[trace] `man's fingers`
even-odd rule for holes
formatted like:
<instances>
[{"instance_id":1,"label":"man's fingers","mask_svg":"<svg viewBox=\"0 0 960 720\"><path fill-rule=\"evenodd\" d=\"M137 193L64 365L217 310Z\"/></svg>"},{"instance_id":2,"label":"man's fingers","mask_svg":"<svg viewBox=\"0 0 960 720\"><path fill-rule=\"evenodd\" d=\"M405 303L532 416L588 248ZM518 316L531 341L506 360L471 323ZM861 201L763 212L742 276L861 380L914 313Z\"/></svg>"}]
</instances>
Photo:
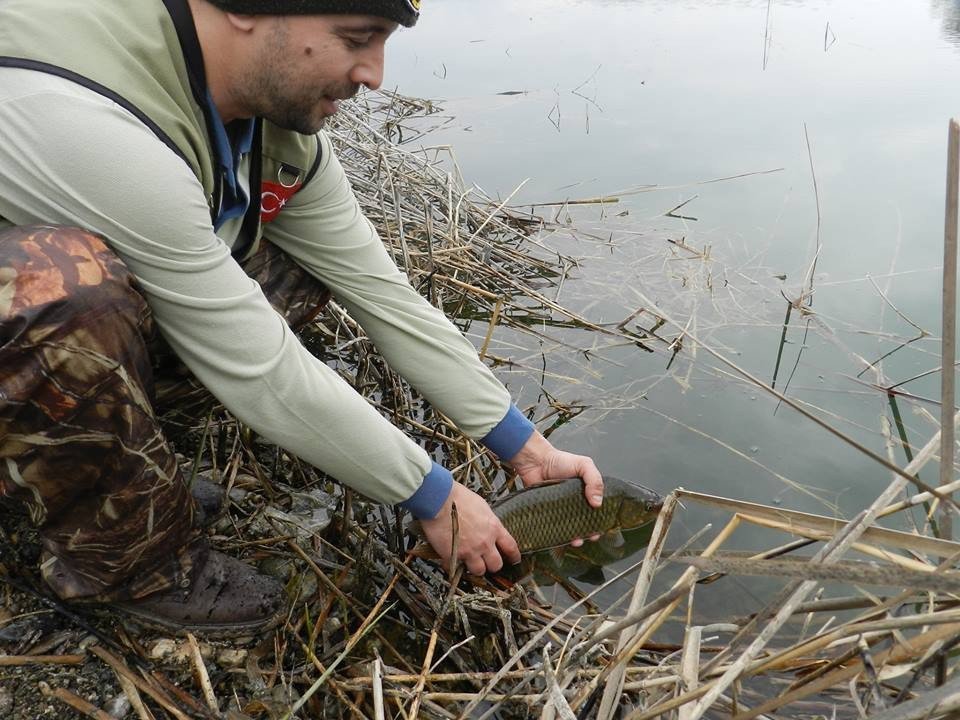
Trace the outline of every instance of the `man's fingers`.
<instances>
[{"instance_id":1,"label":"man's fingers","mask_svg":"<svg viewBox=\"0 0 960 720\"><path fill-rule=\"evenodd\" d=\"M473 575L481 576L487 571L487 566L482 556L477 555L473 555L463 559L464 564L468 572Z\"/></svg>"},{"instance_id":2,"label":"man's fingers","mask_svg":"<svg viewBox=\"0 0 960 720\"><path fill-rule=\"evenodd\" d=\"M495 573L502 569L503 565L503 560L500 554L495 549L491 552L484 555L484 564L485 562L487 572Z\"/></svg>"},{"instance_id":3,"label":"man's fingers","mask_svg":"<svg viewBox=\"0 0 960 720\"><path fill-rule=\"evenodd\" d=\"M518 564L521 560L521 555L519 547L515 539L509 533L506 529L501 526L500 533L498 534L496 544L504 560L510 564Z\"/></svg>"},{"instance_id":4,"label":"man's fingers","mask_svg":"<svg viewBox=\"0 0 960 720\"><path fill-rule=\"evenodd\" d=\"M591 459L585 458L586 461L580 471L580 475L584 485L584 494L589 504L593 507L600 507L602 503L604 487L602 476Z\"/></svg>"},{"instance_id":5,"label":"man's fingers","mask_svg":"<svg viewBox=\"0 0 960 720\"><path fill-rule=\"evenodd\" d=\"M569 544L573 547L580 547L584 545L586 540L593 542L599 540L603 535L599 533L595 533L590 535L585 538L578 537L571 540Z\"/></svg>"}]
</instances>

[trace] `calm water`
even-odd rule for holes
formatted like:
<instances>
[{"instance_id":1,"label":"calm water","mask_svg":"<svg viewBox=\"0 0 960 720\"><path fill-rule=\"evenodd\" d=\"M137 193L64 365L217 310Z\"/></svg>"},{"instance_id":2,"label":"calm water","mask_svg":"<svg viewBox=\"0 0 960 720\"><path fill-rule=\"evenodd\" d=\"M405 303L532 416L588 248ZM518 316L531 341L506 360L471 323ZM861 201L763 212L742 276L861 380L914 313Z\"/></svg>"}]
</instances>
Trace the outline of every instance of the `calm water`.
<instances>
[{"instance_id":1,"label":"calm water","mask_svg":"<svg viewBox=\"0 0 960 720\"><path fill-rule=\"evenodd\" d=\"M793 316L778 387L797 364L788 394L834 415L836 425L882 453L881 416L890 414L884 396L852 380L865 364L918 334L881 296L932 337L914 343L883 361L884 378L894 383L939 366L940 291L947 122L960 112L960 2L944 0L741 1L691 0L476 2L425 2L421 23L391 40L385 85L407 94L440 99L453 120L425 142L453 145L465 178L503 199L526 179L512 203L540 203L601 196L645 187L603 210L582 208L571 218L577 226L596 230L599 238L552 236L547 242L584 259L559 298L597 322L620 322L643 304L641 292L689 327L692 333L769 382L773 374L787 297L797 298L816 246L819 219L810 158L819 194L821 249L813 281L817 317L804 344L803 321ZM850 515L888 485L889 474L789 409L720 371L721 365L688 342L668 370L669 353L650 354L602 340L589 358L545 342L552 369L579 382L547 378L547 390L563 400L591 407L553 437L565 447L594 455L604 472L637 480L665 492L676 486L827 514ZM712 586L717 608L733 613L752 606L769 583L726 580ZM920 446L935 431L936 404L903 404L901 408L912 441ZM691 505L678 514L669 545L722 516ZM762 549L782 539L743 530L729 547ZM903 386L922 397L938 397L938 374ZM522 397L535 399L539 389L524 375L503 376ZM497 352L539 363L539 355L509 346L505 335ZM666 242L668 238L711 253L706 263ZM567 341L589 347L595 340L570 334ZM681 220L664 214L685 201Z\"/></svg>"}]
</instances>

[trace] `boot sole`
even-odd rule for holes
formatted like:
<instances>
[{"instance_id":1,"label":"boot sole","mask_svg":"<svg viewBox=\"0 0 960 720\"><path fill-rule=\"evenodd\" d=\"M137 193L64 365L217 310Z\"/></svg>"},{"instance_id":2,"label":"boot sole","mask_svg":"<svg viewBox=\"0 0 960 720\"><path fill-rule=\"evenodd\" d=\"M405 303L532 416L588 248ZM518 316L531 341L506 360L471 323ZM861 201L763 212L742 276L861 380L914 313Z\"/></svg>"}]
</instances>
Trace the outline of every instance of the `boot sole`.
<instances>
[{"instance_id":1,"label":"boot sole","mask_svg":"<svg viewBox=\"0 0 960 720\"><path fill-rule=\"evenodd\" d=\"M188 633L200 635L210 639L222 639L252 636L270 631L276 627L283 621L285 613L279 613L265 620L249 621L245 623L186 623L169 620L169 619L120 604L110 605L111 609L118 610L135 623L149 629L170 633L176 636L184 636Z\"/></svg>"}]
</instances>

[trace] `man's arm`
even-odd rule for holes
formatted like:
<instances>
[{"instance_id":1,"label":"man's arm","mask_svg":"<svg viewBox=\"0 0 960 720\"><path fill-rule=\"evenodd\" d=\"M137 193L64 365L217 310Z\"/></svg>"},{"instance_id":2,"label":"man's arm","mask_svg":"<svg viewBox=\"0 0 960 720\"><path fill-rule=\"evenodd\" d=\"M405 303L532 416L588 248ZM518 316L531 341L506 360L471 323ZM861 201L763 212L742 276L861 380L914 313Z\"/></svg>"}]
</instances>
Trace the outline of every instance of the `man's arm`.
<instances>
[{"instance_id":1,"label":"man's arm","mask_svg":"<svg viewBox=\"0 0 960 720\"><path fill-rule=\"evenodd\" d=\"M233 258L227 245L214 234L202 188L187 166L128 112L92 92L61 79L31 71L0 69L0 215L18 224L51 223L74 225L102 233L139 280L161 331L190 369L238 419L268 438L370 497L390 504L409 500L431 476L442 497L428 497L412 510L421 516L434 514L449 490L449 472L433 465L427 453L386 420L334 372L308 353Z\"/></svg>"},{"instance_id":2,"label":"man's arm","mask_svg":"<svg viewBox=\"0 0 960 720\"><path fill-rule=\"evenodd\" d=\"M323 159L315 179L293 199L268 230L271 239L322 280L357 319L391 365L465 432L513 466L526 485L573 476L583 477L588 501L597 506L602 498L602 478L590 458L559 451L548 442L510 402L509 394L478 357L475 349L440 311L418 294L393 262L376 232L364 216L325 134L319 134ZM483 499L457 482L433 519L420 520L428 539L447 564L451 549L451 507L456 503L459 526L459 557L473 573L499 570L504 559L510 563L519 561L517 546Z\"/></svg>"},{"instance_id":3,"label":"man's arm","mask_svg":"<svg viewBox=\"0 0 960 720\"><path fill-rule=\"evenodd\" d=\"M456 504L459 531L458 542L458 559L463 562L470 573L497 572L503 567L503 559L512 564L520 562L520 553L516 543L490 509L484 499L456 482L447 501L433 520L421 520L421 524L428 539L445 566L449 566L452 550L452 505ZM532 486L548 480L579 477L584 481L584 491L588 502L596 508L602 504L603 488L602 477L590 458L558 450L540 432L534 432L520 450L508 462L520 476L525 486ZM572 544L581 544L583 539L578 537Z\"/></svg>"},{"instance_id":4,"label":"man's arm","mask_svg":"<svg viewBox=\"0 0 960 720\"><path fill-rule=\"evenodd\" d=\"M432 306L412 288L406 275L396 266L375 229L364 216L326 133L320 133L321 163L314 178L290 200L276 220L265 227L266 236L311 273L323 281L352 317L360 324L393 369L414 386L435 407L451 418L465 434L480 441L493 431L494 450L504 460L516 452L533 430L521 415L510 413L511 395L480 360L474 347L438 308Z\"/></svg>"}]
</instances>

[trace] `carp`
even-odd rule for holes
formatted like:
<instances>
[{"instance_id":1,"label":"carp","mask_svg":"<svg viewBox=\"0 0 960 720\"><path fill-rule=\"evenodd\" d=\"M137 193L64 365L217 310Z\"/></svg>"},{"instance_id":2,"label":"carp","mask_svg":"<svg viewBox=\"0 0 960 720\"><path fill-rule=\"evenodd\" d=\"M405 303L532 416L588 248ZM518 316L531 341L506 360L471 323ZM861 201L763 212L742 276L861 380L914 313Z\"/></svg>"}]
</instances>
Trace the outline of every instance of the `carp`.
<instances>
[{"instance_id":1,"label":"carp","mask_svg":"<svg viewBox=\"0 0 960 720\"><path fill-rule=\"evenodd\" d=\"M572 539L636 528L656 519L664 499L654 490L613 477L605 476L603 502L599 508L590 507L584 496L582 480L574 478L537 485L512 493L492 506L494 512L517 542L522 554L567 545Z\"/></svg>"},{"instance_id":2,"label":"carp","mask_svg":"<svg viewBox=\"0 0 960 720\"><path fill-rule=\"evenodd\" d=\"M576 478L546 482L511 493L490 507L516 541L522 554L526 554L567 545L574 539L632 529L647 524L656 518L664 500L654 490L613 477L605 476L603 502L599 508L590 507L584 496L582 479ZM411 533L424 541L425 537L419 522L414 522L408 527ZM428 559L437 557L432 551L421 547L415 554Z\"/></svg>"}]
</instances>

